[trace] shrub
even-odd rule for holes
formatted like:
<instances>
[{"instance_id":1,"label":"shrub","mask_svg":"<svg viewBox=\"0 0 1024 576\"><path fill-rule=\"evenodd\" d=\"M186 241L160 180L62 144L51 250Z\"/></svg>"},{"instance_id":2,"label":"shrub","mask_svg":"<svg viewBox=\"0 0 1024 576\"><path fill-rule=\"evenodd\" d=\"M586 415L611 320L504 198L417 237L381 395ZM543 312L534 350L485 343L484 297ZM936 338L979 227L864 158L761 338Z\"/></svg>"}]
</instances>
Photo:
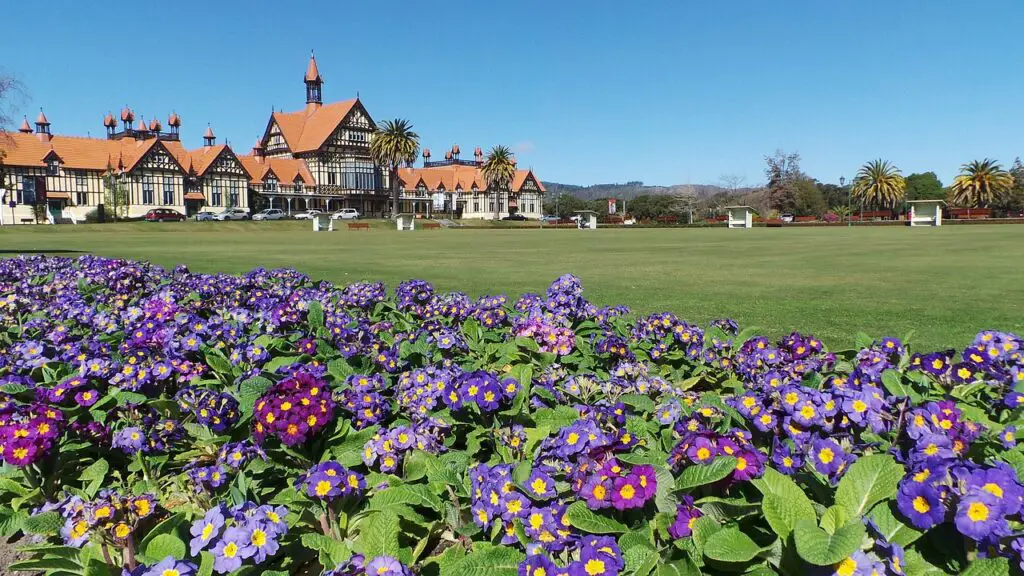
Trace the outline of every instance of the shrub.
<instances>
[{"instance_id":1,"label":"shrub","mask_svg":"<svg viewBox=\"0 0 1024 576\"><path fill-rule=\"evenodd\" d=\"M857 337L857 349L832 351L813 336L793 333L775 342L726 318L699 327L668 313L633 318L625 307L598 307L585 300L579 279L563 275L542 295L481 297L438 292L426 281L405 281L391 294L374 282L335 287L290 270L255 270L243 276L191 274L183 265L169 271L147 264L85 256L75 260L26 256L0 261L0 503L0 535L35 539L12 569L67 574L179 574L485 575L818 574L1008 574L1020 564L1023 450L1017 445L1024 377L1020 337L985 330L965 350L913 353L906 339Z\"/></svg>"}]
</instances>

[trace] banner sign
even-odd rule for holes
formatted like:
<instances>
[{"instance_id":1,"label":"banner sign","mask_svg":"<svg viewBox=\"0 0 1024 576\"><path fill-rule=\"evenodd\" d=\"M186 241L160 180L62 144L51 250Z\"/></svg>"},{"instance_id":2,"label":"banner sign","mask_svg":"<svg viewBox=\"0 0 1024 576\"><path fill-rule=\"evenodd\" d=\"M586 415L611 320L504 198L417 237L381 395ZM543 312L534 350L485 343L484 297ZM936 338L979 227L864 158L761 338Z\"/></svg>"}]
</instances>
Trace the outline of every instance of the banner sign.
<instances>
[{"instance_id":1,"label":"banner sign","mask_svg":"<svg viewBox=\"0 0 1024 576\"><path fill-rule=\"evenodd\" d=\"M432 196L432 209L435 211L440 211L444 210L445 202L445 193L434 193Z\"/></svg>"},{"instance_id":2,"label":"banner sign","mask_svg":"<svg viewBox=\"0 0 1024 576\"><path fill-rule=\"evenodd\" d=\"M609 198L608 201L608 213L611 214L615 214L617 206L616 205L616 199L614 198Z\"/></svg>"}]
</instances>

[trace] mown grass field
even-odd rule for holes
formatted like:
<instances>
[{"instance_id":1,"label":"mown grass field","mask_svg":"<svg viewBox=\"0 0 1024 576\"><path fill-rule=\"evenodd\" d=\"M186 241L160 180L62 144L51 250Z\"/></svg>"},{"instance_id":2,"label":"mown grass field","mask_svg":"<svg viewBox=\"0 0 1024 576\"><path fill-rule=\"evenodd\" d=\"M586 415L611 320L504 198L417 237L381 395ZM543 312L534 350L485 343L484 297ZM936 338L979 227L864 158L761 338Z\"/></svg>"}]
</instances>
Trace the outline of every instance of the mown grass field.
<instances>
[{"instance_id":1,"label":"mown grass field","mask_svg":"<svg viewBox=\"0 0 1024 576\"><path fill-rule=\"evenodd\" d=\"M672 310L686 320L703 323L716 317L731 317L777 336L796 329L816 334L835 348L850 347L858 330L874 336L914 334L912 341L918 349L963 348L978 330L988 328L1024 332L1024 225L950 226L937 229L879 228L727 229L471 230L422 230L400 233L377 222L370 231L311 232L309 222L188 223L176 224L133 224L62 226L24 226L0 228L0 256L10 256L25 252L89 252L106 256L149 260L168 267L183 262L196 271L241 273L256 266L297 268L315 278L343 283L361 280L383 280L391 286L404 279L423 278L442 290L462 290L473 296L503 292L513 296L529 291L541 292L558 275L571 272L582 278L588 299L599 305L625 303L638 313Z\"/></svg>"}]
</instances>

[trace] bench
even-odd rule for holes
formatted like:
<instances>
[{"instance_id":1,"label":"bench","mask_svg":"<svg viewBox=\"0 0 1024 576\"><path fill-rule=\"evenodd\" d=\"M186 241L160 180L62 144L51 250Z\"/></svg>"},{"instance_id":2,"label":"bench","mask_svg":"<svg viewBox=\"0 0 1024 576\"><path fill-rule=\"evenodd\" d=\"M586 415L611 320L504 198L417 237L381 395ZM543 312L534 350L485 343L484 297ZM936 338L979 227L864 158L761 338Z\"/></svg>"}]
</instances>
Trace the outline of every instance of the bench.
<instances>
[{"instance_id":1,"label":"bench","mask_svg":"<svg viewBox=\"0 0 1024 576\"><path fill-rule=\"evenodd\" d=\"M624 222L624 218L619 216L609 216L602 222L608 224L621 224Z\"/></svg>"},{"instance_id":2,"label":"bench","mask_svg":"<svg viewBox=\"0 0 1024 576\"><path fill-rule=\"evenodd\" d=\"M353 223L348 223L347 226L349 230L370 230L370 226L369 223L364 223L357 222Z\"/></svg>"},{"instance_id":3,"label":"bench","mask_svg":"<svg viewBox=\"0 0 1024 576\"><path fill-rule=\"evenodd\" d=\"M422 228L425 229L438 229L442 227L439 223L431 222L426 222L422 224Z\"/></svg>"},{"instance_id":4,"label":"bench","mask_svg":"<svg viewBox=\"0 0 1024 576\"><path fill-rule=\"evenodd\" d=\"M991 209L985 208L949 208L950 219L986 219L991 218Z\"/></svg>"},{"instance_id":5,"label":"bench","mask_svg":"<svg viewBox=\"0 0 1024 576\"><path fill-rule=\"evenodd\" d=\"M817 220L817 216L797 216L794 218L794 222L813 222Z\"/></svg>"},{"instance_id":6,"label":"bench","mask_svg":"<svg viewBox=\"0 0 1024 576\"><path fill-rule=\"evenodd\" d=\"M29 224L34 223L36 222L36 218L31 217L29 218L20 218L20 222L23 224Z\"/></svg>"}]
</instances>

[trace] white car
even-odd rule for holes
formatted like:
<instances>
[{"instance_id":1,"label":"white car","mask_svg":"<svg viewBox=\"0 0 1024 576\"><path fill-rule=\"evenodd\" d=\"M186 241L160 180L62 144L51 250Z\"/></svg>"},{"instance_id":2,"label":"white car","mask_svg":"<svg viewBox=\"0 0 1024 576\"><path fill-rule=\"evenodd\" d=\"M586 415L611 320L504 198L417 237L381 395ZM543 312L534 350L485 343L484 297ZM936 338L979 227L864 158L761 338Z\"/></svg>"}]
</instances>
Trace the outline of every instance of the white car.
<instances>
[{"instance_id":1,"label":"white car","mask_svg":"<svg viewBox=\"0 0 1024 576\"><path fill-rule=\"evenodd\" d=\"M250 217L247 210L240 208L228 208L223 211L218 213L213 216L214 220L222 221L231 220L248 220Z\"/></svg>"},{"instance_id":2,"label":"white car","mask_svg":"<svg viewBox=\"0 0 1024 576\"><path fill-rule=\"evenodd\" d=\"M295 213L293 216L294 219L305 220L310 220L324 213L319 210L314 209Z\"/></svg>"},{"instance_id":3,"label":"white car","mask_svg":"<svg viewBox=\"0 0 1024 576\"><path fill-rule=\"evenodd\" d=\"M286 216L283 210L277 209L265 209L255 214L252 218L254 221L273 220L278 220L282 219Z\"/></svg>"},{"instance_id":4,"label":"white car","mask_svg":"<svg viewBox=\"0 0 1024 576\"><path fill-rule=\"evenodd\" d=\"M333 220L356 219L360 218L360 214L357 209L351 208L344 208L333 213L331 217Z\"/></svg>"},{"instance_id":5,"label":"white car","mask_svg":"<svg viewBox=\"0 0 1024 576\"><path fill-rule=\"evenodd\" d=\"M209 211L201 211L194 215L195 221L211 221L215 219L216 213Z\"/></svg>"}]
</instances>

